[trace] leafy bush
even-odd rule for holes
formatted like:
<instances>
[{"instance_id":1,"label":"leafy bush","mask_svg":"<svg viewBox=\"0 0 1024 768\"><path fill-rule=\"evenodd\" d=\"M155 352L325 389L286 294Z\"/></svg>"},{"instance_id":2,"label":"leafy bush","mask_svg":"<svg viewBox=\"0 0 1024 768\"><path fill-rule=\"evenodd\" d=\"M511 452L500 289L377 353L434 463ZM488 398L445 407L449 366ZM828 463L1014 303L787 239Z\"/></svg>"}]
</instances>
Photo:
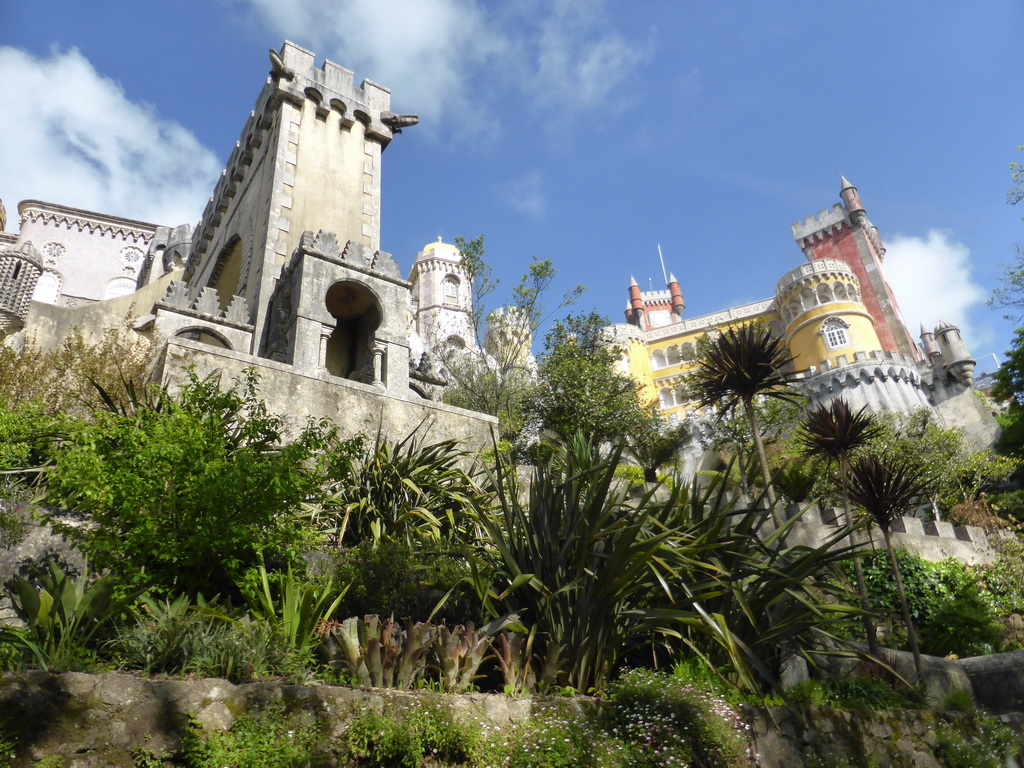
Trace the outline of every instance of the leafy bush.
<instances>
[{"instance_id":1,"label":"leafy bush","mask_svg":"<svg viewBox=\"0 0 1024 768\"><path fill-rule=\"evenodd\" d=\"M259 678L282 676L297 682L304 682L316 665L311 652L298 650L275 628L264 622L252 620L246 616L235 618L208 605L193 605L183 596L171 602L145 599L136 620L122 625L110 647L122 668L139 670L148 674L191 675L222 678L240 683Z\"/></svg>"},{"instance_id":2,"label":"leafy bush","mask_svg":"<svg viewBox=\"0 0 1024 768\"><path fill-rule=\"evenodd\" d=\"M424 620L431 618L456 623L480 616L480 605L472 589L465 581L469 573L467 561L459 546L454 543L416 546L400 540L384 539L377 543L365 542L335 554L333 574L336 582L351 585L337 612L340 616L363 616L369 614Z\"/></svg>"},{"instance_id":3,"label":"leafy bush","mask_svg":"<svg viewBox=\"0 0 1024 768\"><path fill-rule=\"evenodd\" d=\"M96 567L113 573L126 590L143 586L163 595L210 593L237 594L235 582L265 554L268 560L293 561L302 542L310 535L294 513L302 502L318 493L320 478L313 462L327 446L331 433L323 425L310 424L292 444L282 444L282 419L269 414L257 394L255 373L250 371L241 383L222 392L215 377L200 380L193 375L174 398L163 392L152 393L127 407L97 413L94 422L71 425L47 475L48 503L87 514L95 525L85 530L68 529Z\"/></svg>"},{"instance_id":4,"label":"leafy bush","mask_svg":"<svg viewBox=\"0 0 1024 768\"><path fill-rule=\"evenodd\" d=\"M899 549L896 556L903 579L911 616L919 632L922 652L943 657L951 653L966 656L992 652L999 645L1000 635L995 619L990 593L984 589L983 582L966 566L953 558L933 564ZM890 569L884 554L864 558L864 572L871 603L880 610L895 613L898 609L898 600Z\"/></svg>"},{"instance_id":5,"label":"leafy bush","mask_svg":"<svg viewBox=\"0 0 1024 768\"><path fill-rule=\"evenodd\" d=\"M399 707L398 711L380 712L365 710L355 718L339 741L338 748L342 758L357 761L358 765L368 768L418 768L426 758L446 764L463 764L472 761L476 751L479 737L478 729L454 719L450 708L436 701L422 699Z\"/></svg>"},{"instance_id":6,"label":"leafy bush","mask_svg":"<svg viewBox=\"0 0 1024 768\"><path fill-rule=\"evenodd\" d=\"M203 733L195 724L182 735L181 754L184 764L190 768L221 768L225 766L245 766L249 768L302 768L323 763L324 754L319 746L320 735L314 724L298 716L288 716L279 708L241 715L227 732Z\"/></svg>"},{"instance_id":7,"label":"leafy bush","mask_svg":"<svg viewBox=\"0 0 1024 768\"><path fill-rule=\"evenodd\" d=\"M373 445L365 449L355 448L353 460L332 475L330 487L316 519L321 528L337 545L381 541L385 539L402 540L408 543L446 539L465 540L475 535L475 511L482 498L482 491L462 465L468 458L453 439L428 444L414 433L399 441L389 441L379 432Z\"/></svg>"}]
</instances>

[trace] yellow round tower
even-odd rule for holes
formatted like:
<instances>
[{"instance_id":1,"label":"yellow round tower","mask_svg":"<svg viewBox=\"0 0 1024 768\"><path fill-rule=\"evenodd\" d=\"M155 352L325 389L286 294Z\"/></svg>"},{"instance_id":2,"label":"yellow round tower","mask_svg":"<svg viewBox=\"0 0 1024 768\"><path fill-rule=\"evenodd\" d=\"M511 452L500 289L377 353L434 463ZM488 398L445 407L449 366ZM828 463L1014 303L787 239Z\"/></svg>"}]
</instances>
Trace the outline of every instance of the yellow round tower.
<instances>
[{"instance_id":1,"label":"yellow round tower","mask_svg":"<svg viewBox=\"0 0 1024 768\"><path fill-rule=\"evenodd\" d=\"M832 366L853 362L859 353L867 354L882 349L873 320L862 302L858 279L846 263L838 260L821 259L802 265L787 273L776 285L776 300L785 330L785 339L797 371L821 368L825 362Z\"/></svg>"}]
</instances>

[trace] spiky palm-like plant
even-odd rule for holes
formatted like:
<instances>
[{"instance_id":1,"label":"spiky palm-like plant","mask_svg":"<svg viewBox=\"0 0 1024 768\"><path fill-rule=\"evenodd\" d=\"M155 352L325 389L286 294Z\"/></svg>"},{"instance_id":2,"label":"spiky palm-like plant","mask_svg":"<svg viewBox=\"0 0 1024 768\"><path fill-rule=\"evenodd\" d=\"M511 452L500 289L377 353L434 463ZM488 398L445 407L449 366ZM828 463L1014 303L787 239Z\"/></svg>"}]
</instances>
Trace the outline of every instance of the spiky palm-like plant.
<instances>
[{"instance_id":1,"label":"spiky palm-like plant","mask_svg":"<svg viewBox=\"0 0 1024 768\"><path fill-rule=\"evenodd\" d=\"M909 464L892 460L885 460L876 456L866 456L850 463L849 497L852 502L863 509L881 529L895 582L914 660L917 679L921 680L922 672L921 660L915 628L912 621L899 569L892 546L890 535L891 524L897 517L915 506L917 500L926 490L917 473Z\"/></svg>"},{"instance_id":2,"label":"spiky palm-like plant","mask_svg":"<svg viewBox=\"0 0 1024 768\"><path fill-rule=\"evenodd\" d=\"M674 461L683 447L694 439L688 424L681 424L661 429L665 424L658 419L656 424L653 420L645 425L638 433L632 436L626 451L644 471L644 480L648 483L658 482L657 472L659 468Z\"/></svg>"},{"instance_id":3,"label":"spiky palm-like plant","mask_svg":"<svg viewBox=\"0 0 1024 768\"><path fill-rule=\"evenodd\" d=\"M770 482L770 473L760 430L760 425L753 404L756 397L761 396L792 402L799 398L788 386L792 377L784 369L793 361L781 339L773 337L768 329L752 324L737 328L730 328L715 339L710 340L698 362L692 386L700 406L717 406L720 417L741 405L750 427L767 490L768 499L774 510L776 503L776 496Z\"/></svg>"},{"instance_id":4,"label":"spiky palm-like plant","mask_svg":"<svg viewBox=\"0 0 1024 768\"><path fill-rule=\"evenodd\" d=\"M843 506L848 520L852 520L847 481L851 452L869 444L881 434L881 428L864 407L855 413L843 399L839 398L827 406L821 405L810 412L798 436L798 441L804 455L820 457L838 466ZM870 608L860 556L853 559L860 603L865 613L863 621L870 652L877 657L879 650L874 625L869 615Z\"/></svg>"}]
</instances>

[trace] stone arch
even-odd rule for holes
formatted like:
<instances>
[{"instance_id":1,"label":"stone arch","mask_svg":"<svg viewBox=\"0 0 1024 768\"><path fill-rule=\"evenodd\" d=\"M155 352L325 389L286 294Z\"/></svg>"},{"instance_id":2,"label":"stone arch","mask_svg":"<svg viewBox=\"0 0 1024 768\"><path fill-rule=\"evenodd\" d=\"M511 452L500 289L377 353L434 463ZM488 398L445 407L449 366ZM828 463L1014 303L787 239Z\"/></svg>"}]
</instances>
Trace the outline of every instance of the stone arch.
<instances>
[{"instance_id":1,"label":"stone arch","mask_svg":"<svg viewBox=\"0 0 1024 768\"><path fill-rule=\"evenodd\" d=\"M818 303L820 304L824 304L832 302L834 298L830 285L827 283L823 282L818 285L816 290Z\"/></svg>"},{"instance_id":2,"label":"stone arch","mask_svg":"<svg viewBox=\"0 0 1024 768\"><path fill-rule=\"evenodd\" d=\"M834 286L834 293L836 301L845 301L849 300L848 288L844 282L837 282Z\"/></svg>"},{"instance_id":3,"label":"stone arch","mask_svg":"<svg viewBox=\"0 0 1024 768\"><path fill-rule=\"evenodd\" d=\"M681 361L681 357L679 347L676 345L672 345L667 348L667 364L671 366L678 365Z\"/></svg>"},{"instance_id":4,"label":"stone arch","mask_svg":"<svg viewBox=\"0 0 1024 768\"><path fill-rule=\"evenodd\" d=\"M232 296L238 292L239 283L242 277L242 269L244 258L244 250L241 237L235 233L228 239L218 255L213 273L208 284L217 291L219 308L221 312L226 311L230 303Z\"/></svg>"},{"instance_id":5,"label":"stone arch","mask_svg":"<svg viewBox=\"0 0 1024 768\"><path fill-rule=\"evenodd\" d=\"M330 104L331 109L333 110L343 117L346 115L347 109L347 105L342 100L334 98L336 99L331 99Z\"/></svg>"},{"instance_id":6,"label":"stone arch","mask_svg":"<svg viewBox=\"0 0 1024 768\"><path fill-rule=\"evenodd\" d=\"M660 349L655 349L651 355L652 367L656 370L666 367L666 358L664 352Z\"/></svg>"},{"instance_id":7,"label":"stone arch","mask_svg":"<svg viewBox=\"0 0 1024 768\"><path fill-rule=\"evenodd\" d=\"M357 109L353 111L353 115L354 119L361 123L365 127L369 127L372 121L370 116L366 112Z\"/></svg>"},{"instance_id":8,"label":"stone arch","mask_svg":"<svg viewBox=\"0 0 1024 768\"><path fill-rule=\"evenodd\" d=\"M175 333L176 337L184 338L221 348L231 351L232 349L230 342L220 333L206 326L190 326L181 329Z\"/></svg>"},{"instance_id":9,"label":"stone arch","mask_svg":"<svg viewBox=\"0 0 1024 768\"><path fill-rule=\"evenodd\" d=\"M692 342L686 342L680 345L680 356L683 361L691 361L695 359L696 355L695 348Z\"/></svg>"},{"instance_id":10,"label":"stone arch","mask_svg":"<svg viewBox=\"0 0 1024 768\"><path fill-rule=\"evenodd\" d=\"M311 87L307 87L304 92L306 98L312 101L317 105L320 105L323 101L323 96L321 92L315 88Z\"/></svg>"},{"instance_id":11,"label":"stone arch","mask_svg":"<svg viewBox=\"0 0 1024 768\"><path fill-rule=\"evenodd\" d=\"M328 337L323 365L331 375L346 378L373 381L373 344L376 331L383 319L379 300L366 285L348 280L343 280L332 284L325 294L325 306L337 323Z\"/></svg>"}]
</instances>

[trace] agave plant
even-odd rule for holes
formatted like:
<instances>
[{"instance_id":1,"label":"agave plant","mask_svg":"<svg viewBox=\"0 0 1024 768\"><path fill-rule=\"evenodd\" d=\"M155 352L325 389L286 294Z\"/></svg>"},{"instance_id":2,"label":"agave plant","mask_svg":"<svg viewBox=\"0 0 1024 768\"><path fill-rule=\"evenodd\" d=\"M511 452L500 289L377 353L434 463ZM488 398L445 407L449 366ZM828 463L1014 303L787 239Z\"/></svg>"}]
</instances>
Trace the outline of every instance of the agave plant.
<instances>
[{"instance_id":1,"label":"agave plant","mask_svg":"<svg viewBox=\"0 0 1024 768\"><path fill-rule=\"evenodd\" d=\"M893 521L899 516L915 507L918 500L927 490L914 468L909 464L868 455L851 463L849 497L853 503L861 507L881 529L893 574L913 656L918 680L923 676L916 630L912 621L898 565L890 537L890 528Z\"/></svg>"},{"instance_id":2,"label":"agave plant","mask_svg":"<svg viewBox=\"0 0 1024 768\"><path fill-rule=\"evenodd\" d=\"M729 328L717 338L709 340L697 365L692 381L693 390L700 405L717 407L720 418L741 405L749 424L766 486L768 500L774 509L776 497L770 481L770 473L761 433L761 428L754 407L754 399L760 396L793 402L800 398L788 387L792 376L784 370L794 360L788 353L782 340L772 336L769 330L755 324L749 324L736 328ZM776 522L781 524L781 519L776 516Z\"/></svg>"},{"instance_id":3,"label":"agave plant","mask_svg":"<svg viewBox=\"0 0 1024 768\"><path fill-rule=\"evenodd\" d=\"M801 431L797 436L804 455L820 457L837 465L840 477L840 489L847 520L852 520L847 483L851 452L869 445L881 435L882 429L865 407L856 412L852 411L844 399L839 398L827 406L821 405L809 413ZM860 555L853 558L859 599L864 615L863 620L870 653L877 658L879 649L874 626L870 616L870 608Z\"/></svg>"}]
</instances>

